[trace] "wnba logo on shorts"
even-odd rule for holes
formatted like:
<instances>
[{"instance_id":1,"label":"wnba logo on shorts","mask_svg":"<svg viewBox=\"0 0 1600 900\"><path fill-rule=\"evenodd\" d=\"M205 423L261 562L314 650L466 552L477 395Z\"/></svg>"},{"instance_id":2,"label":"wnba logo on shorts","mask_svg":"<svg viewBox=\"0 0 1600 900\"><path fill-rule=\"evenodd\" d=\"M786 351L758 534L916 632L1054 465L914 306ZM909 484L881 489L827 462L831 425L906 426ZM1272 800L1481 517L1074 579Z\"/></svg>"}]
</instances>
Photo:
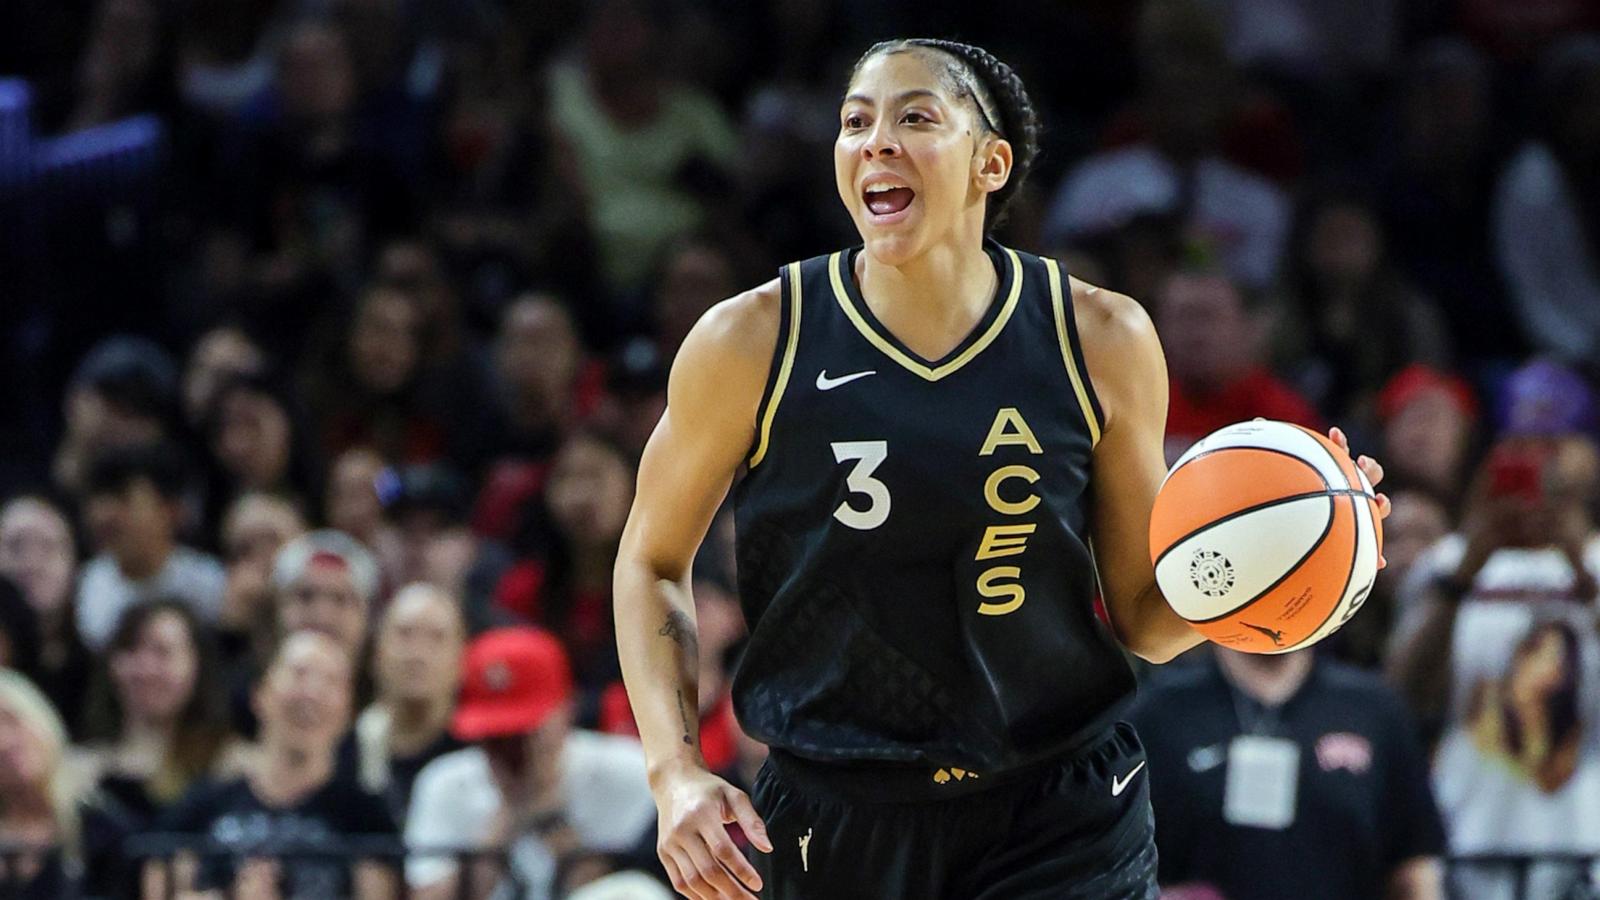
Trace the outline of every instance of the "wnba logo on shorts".
<instances>
[{"instance_id":1,"label":"wnba logo on shorts","mask_svg":"<svg viewBox=\"0 0 1600 900\"><path fill-rule=\"evenodd\" d=\"M1233 588L1235 581L1234 569L1229 560L1219 552L1201 549L1196 551L1190 565L1190 579L1194 587L1207 597L1215 598L1224 596Z\"/></svg>"}]
</instances>

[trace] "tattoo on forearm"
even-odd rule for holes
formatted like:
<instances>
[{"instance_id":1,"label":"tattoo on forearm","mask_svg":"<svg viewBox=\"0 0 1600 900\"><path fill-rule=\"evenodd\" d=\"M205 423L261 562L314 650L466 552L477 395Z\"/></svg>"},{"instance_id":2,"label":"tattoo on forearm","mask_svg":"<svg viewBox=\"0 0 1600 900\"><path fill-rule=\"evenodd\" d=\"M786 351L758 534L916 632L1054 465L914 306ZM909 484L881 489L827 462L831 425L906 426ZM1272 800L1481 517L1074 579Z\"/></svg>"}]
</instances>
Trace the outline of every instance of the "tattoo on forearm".
<instances>
[{"instance_id":1,"label":"tattoo on forearm","mask_svg":"<svg viewBox=\"0 0 1600 900\"><path fill-rule=\"evenodd\" d=\"M668 614L664 624L658 631L659 635L667 637L684 649L687 654L697 659L697 641L693 624L685 613L675 610Z\"/></svg>"},{"instance_id":2,"label":"tattoo on forearm","mask_svg":"<svg viewBox=\"0 0 1600 900\"><path fill-rule=\"evenodd\" d=\"M684 692L680 689L677 693L677 701L684 732L682 736L682 740L684 744L692 746L693 745L691 724L684 698Z\"/></svg>"}]
</instances>

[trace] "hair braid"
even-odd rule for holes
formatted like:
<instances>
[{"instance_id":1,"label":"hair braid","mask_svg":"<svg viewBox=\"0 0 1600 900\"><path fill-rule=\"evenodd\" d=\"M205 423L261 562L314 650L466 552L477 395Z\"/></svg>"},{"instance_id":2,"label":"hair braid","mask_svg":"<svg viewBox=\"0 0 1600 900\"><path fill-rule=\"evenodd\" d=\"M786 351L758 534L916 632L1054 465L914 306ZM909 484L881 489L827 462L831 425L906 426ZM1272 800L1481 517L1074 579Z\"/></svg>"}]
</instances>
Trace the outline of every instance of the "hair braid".
<instances>
[{"instance_id":1,"label":"hair braid","mask_svg":"<svg viewBox=\"0 0 1600 900\"><path fill-rule=\"evenodd\" d=\"M1011 144L1013 155L1011 174L1006 184L989 195L986 204L985 230L991 230L1003 221L1007 206L1027 177L1038 154L1040 125L1036 111L1021 79L1011 67L983 48L955 41L926 38L914 38L881 42L868 49L852 69L852 78L868 60L878 55L918 49L937 51L952 60L945 75L955 92L971 98L985 125Z\"/></svg>"}]
</instances>

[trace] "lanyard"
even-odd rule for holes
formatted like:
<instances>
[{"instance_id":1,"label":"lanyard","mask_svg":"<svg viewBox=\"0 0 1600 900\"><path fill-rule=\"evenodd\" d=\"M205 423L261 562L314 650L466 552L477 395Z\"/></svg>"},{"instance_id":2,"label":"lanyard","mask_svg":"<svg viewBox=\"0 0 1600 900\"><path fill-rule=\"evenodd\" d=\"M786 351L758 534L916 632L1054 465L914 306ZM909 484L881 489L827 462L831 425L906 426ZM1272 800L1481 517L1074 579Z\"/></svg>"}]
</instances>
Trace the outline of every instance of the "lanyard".
<instances>
[{"instance_id":1,"label":"lanyard","mask_svg":"<svg viewBox=\"0 0 1600 900\"><path fill-rule=\"evenodd\" d=\"M1224 674L1224 681L1227 686L1233 705L1240 733L1257 736L1276 736L1281 730L1281 716L1283 705L1269 706L1247 696Z\"/></svg>"}]
</instances>

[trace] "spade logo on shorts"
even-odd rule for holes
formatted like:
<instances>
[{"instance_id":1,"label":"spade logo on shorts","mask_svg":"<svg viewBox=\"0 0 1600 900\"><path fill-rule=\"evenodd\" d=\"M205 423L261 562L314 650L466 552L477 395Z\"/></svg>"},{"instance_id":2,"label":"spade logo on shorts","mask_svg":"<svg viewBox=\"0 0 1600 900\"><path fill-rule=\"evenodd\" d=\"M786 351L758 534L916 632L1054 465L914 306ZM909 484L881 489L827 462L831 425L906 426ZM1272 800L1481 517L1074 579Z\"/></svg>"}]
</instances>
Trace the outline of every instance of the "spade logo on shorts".
<instances>
[{"instance_id":1,"label":"spade logo on shorts","mask_svg":"<svg viewBox=\"0 0 1600 900\"><path fill-rule=\"evenodd\" d=\"M1235 584L1235 573L1230 561L1219 552L1201 549L1197 550L1191 562L1190 571L1191 582L1195 588L1207 597L1216 598L1225 596Z\"/></svg>"}]
</instances>

